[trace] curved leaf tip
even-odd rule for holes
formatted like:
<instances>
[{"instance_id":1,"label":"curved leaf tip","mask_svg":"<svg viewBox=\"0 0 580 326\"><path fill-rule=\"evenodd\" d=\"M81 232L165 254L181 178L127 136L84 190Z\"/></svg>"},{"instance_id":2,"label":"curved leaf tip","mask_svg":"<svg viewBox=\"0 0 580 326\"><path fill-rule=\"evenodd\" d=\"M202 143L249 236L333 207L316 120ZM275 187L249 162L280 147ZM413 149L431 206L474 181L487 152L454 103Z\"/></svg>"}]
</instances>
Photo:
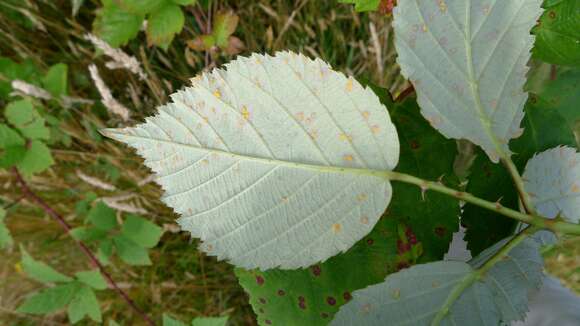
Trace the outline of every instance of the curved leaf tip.
<instances>
[{"instance_id":1,"label":"curved leaf tip","mask_svg":"<svg viewBox=\"0 0 580 326\"><path fill-rule=\"evenodd\" d=\"M192 79L192 86L172 94L172 102L160 107L156 115L132 128L101 130L104 135L129 144L145 159L145 164L156 173L156 180L165 190L163 201L181 215L179 225L204 241L201 248L209 254L228 260L240 267L265 269L277 267L291 269L308 266L346 250L371 230L386 208L391 197L391 184L381 176L381 171L394 169L398 161L399 152L398 136L385 108L371 90L362 86L354 79L332 70L324 61L289 52L279 52L274 56L254 54L249 57L239 57L226 65L226 69L216 69Z\"/></svg>"}]
</instances>

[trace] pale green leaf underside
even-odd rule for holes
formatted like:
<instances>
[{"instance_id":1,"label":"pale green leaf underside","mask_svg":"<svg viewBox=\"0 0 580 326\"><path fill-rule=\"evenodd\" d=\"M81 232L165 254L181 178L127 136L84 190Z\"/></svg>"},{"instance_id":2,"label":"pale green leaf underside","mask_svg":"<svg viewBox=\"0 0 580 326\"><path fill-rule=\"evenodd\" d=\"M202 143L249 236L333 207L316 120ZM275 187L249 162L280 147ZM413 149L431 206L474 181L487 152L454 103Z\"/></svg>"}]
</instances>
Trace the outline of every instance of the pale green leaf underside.
<instances>
[{"instance_id":1,"label":"pale green leaf underside","mask_svg":"<svg viewBox=\"0 0 580 326\"><path fill-rule=\"evenodd\" d=\"M463 262L449 261L417 265L387 277L385 282L353 293L353 301L341 308L332 325L411 325L415 326L430 325L437 314L441 311L453 288L472 273L501 248L510 239L504 239L483 252L467 264ZM459 298L450 307L449 312L441 322L441 325L499 325L500 321L507 322L523 319L526 313L529 295L541 287L543 279L543 263L539 250L546 237L553 236L547 232L542 231L518 244L504 259L489 270L481 281L476 281L464 290Z\"/></svg>"},{"instance_id":2,"label":"pale green leaf underside","mask_svg":"<svg viewBox=\"0 0 580 326\"><path fill-rule=\"evenodd\" d=\"M564 219L573 223L580 223L580 155L575 148L561 146L537 154L531 159L527 163L523 176L525 183L525 189L529 193L535 207L540 214L549 218L554 218L559 215Z\"/></svg>"},{"instance_id":3,"label":"pale green leaf underside","mask_svg":"<svg viewBox=\"0 0 580 326\"><path fill-rule=\"evenodd\" d=\"M554 235L550 232L546 231L540 231L530 238L525 240L509 252L505 259L495 265L486 275L484 281L491 289L494 295L496 304L502 315L502 321L506 322L510 321L523 320L528 310L528 298L540 288L543 282L544 277L543 270L543 260L540 254L540 247L546 243L553 243L554 239ZM482 252L468 264L475 268L480 267L483 263L501 249L501 247L511 238L507 238Z\"/></svg>"},{"instance_id":4,"label":"pale green leaf underside","mask_svg":"<svg viewBox=\"0 0 580 326\"><path fill-rule=\"evenodd\" d=\"M413 84L416 89L423 116L447 138L467 139L482 147L493 161L497 162L501 151L508 153L508 141L521 135L520 123L524 114L522 109L528 94L522 91L533 41L530 31L541 13L541 0L483 0L479 1L461 0L451 0L427 1L409 0L400 2L394 11L395 43L402 72Z\"/></svg>"},{"instance_id":5,"label":"pale green leaf underside","mask_svg":"<svg viewBox=\"0 0 580 326\"><path fill-rule=\"evenodd\" d=\"M163 201L183 217L178 220L181 226L204 241L202 250L241 267L266 269L278 267L291 269L308 266L346 250L370 231L387 206L391 196L391 186L379 172L392 169L397 165L399 153L398 137L387 113L375 94L354 80L332 70L326 63L289 52L279 52L274 57L254 54L250 57L240 57L226 66L227 70L217 69L193 79L193 85L172 95L173 102L159 108L158 114L134 128L104 130L104 134L135 147L145 159L145 164L157 173L157 181L165 191Z\"/></svg>"},{"instance_id":6,"label":"pale green leaf underside","mask_svg":"<svg viewBox=\"0 0 580 326\"><path fill-rule=\"evenodd\" d=\"M429 325L445 302L452 289L465 277L473 271L467 263L450 261L446 262L441 261L432 263L417 265L389 276L384 282L353 293L353 300L340 309L331 325L365 325L416 326ZM473 286L467 289L451 309L449 315L441 321L441 325L466 325L477 326L481 325L498 326L499 313L493 302L493 296L491 290L482 283L476 282Z\"/></svg>"}]
</instances>

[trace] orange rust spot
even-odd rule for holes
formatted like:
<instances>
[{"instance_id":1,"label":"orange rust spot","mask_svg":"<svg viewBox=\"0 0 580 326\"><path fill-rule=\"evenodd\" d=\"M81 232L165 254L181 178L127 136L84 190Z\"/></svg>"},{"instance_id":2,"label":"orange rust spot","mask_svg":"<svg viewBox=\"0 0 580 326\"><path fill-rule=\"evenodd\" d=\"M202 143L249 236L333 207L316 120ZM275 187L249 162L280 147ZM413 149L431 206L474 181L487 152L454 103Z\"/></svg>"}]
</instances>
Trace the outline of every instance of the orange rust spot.
<instances>
[{"instance_id":1,"label":"orange rust spot","mask_svg":"<svg viewBox=\"0 0 580 326\"><path fill-rule=\"evenodd\" d=\"M346 90L347 92L351 92L353 89L353 82L352 78L348 78L346 86Z\"/></svg>"},{"instance_id":2,"label":"orange rust spot","mask_svg":"<svg viewBox=\"0 0 580 326\"><path fill-rule=\"evenodd\" d=\"M376 135L377 134L380 132L380 127L378 125L375 125L371 126L371 132Z\"/></svg>"},{"instance_id":3,"label":"orange rust spot","mask_svg":"<svg viewBox=\"0 0 580 326\"><path fill-rule=\"evenodd\" d=\"M438 3L439 8L442 13L445 13L447 10L447 6L444 0L439 0Z\"/></svg>"},{"instance_id":4,"label":"orange rust spot","mask_svg":"<svg viewBox=\"0 0 580 326\"><path fill-rule=\"evenodd\" d=\"M303 121L305 116L304 113L305 112L299 112L295 114L297 120L299 121Z\"/></svg>"},{"instance_id":5,"label":"orange rust spot","mask_svg":"<svg viewBox=\"0 0 580 326\"><path fill-rule=\"evenodd\" d=\"M339 140L344 141L352 141L352 136L348 134L344 133L340 133L342 134L339 134Z\"/></svg>"},{"instance_id":6,"label":"orange rust spot","mask_svg":"<svg viewBox=\"0 0 580 326\"><path fill-rule=\"evenodd\" d=\"M371 114L367 111L365 111L361 113L363 118L366 120L368 120L368 119L370 115Z\"/></svg>"},{"instance_id":7,"label":"orange rust spot","mask_svg":"<svg viewBox=\"0 0 580 326\"><path fill-rule=\"evenodd\" d=\"M241 110L241 114L244 119L247 120L250 118L250 113L246 106L244 105Z\"/></svg>"},{"instance_id":8,"label":"orange rust spot","mask_svg":"<svg viewBox=\"0 0 580 326\"><path fill-rule=\"evenodd\" d=\"M216 90L216 92L215 90L213 94L216 98L220 99L221 97L221 92L219 90Z\"/></svg>"},{"instance_id":9,"label":"orange rust spot","mask_svg":"<svg viewBox=\"0 0 580 326\"><path fill-rule=\"evenodd\" d=\"M343 158L345 161L353 161L353 156L349 154L346 155L344 155Z\"/></svg>"},{"instance_id":10,"label":"orange rust spot","mask_svg":"<svg viewBox=\"0 0 580 326\"><path fill-rule=\"evenodd\" d=\"M571 188L571 191L574 193L576 193L580 192L580 187L578 185L574 184L573 184Z\"/></svg>"},{"instance_id":11,"label":"orange rust spot","mask_svg":"<svg viewBox=\"0 0 580 326\"><path fill-rule=\"evenodd\" d=\"M342 225L340 223L336 223L332 225L332 231L336 234L338 234L342 229Z\"/></svg>"},{"instance_id":12,"label":"orange rust spot","mask_svg":"<svg viewBox=\"0 0 580 326\"><path fill-rule=\"evenodd\" d=\"M365 225L368 225L369 223L369 218L367 216L363 216L360 218L360 222Z\"/></svg>"},{"instance_id":13,"label":"orange rust spot","mask_svg":"<svg viewBox=\"0 0 580 326\"><path fill-rule=\"evenodd\" d=\"M308 133L310 137L310 138L314 140L318 138L318 132L317 130L313 130Z\"/></svg>"},{"instance_id":14,"label":"orange rust spot","mask_svg":"<svg viewBox=\"0 0 580 326\"><path fill-rule=\"evenodd\" d=\"M368 199L368 195L365 193L361 193L356 196L357 201L362 202L367 200Z\"/></svg>"}]
</instances>

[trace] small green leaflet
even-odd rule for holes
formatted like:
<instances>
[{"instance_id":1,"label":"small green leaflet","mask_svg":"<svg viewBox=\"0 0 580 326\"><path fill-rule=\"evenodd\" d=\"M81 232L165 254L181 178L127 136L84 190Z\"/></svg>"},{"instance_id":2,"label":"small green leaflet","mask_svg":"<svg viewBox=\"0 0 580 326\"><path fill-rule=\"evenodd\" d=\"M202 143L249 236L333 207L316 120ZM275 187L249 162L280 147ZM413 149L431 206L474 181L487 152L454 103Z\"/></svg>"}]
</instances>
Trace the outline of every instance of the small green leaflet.
<instances>
[{"instance_id":1,"label":"small green leaflet","mask_svg":"<svg viewBox=\"0 0 580 326\"><path fill-rule=\"evenodd\" d=\"M132 14L123 10L112 0L102 0L103 7L98 10L96 17L93 23L93 32L113 47L117 47L125 45L132 39L136 37L144 21L144 15Z\"/></svg>"},{"instance_id":2,"label":"small green leaflet","mask_svg":"<svg viewBox=\"0 0 580 326\"><path fill-rule=\"evenodd\" d=\"M79 290L83 286L79 283L75 282L60 284L54 287L44 289L27 297L23 303L18 307L17 311L22 313L39 314L44 314L51 313L63 308L72 301Z\"/></svg>"},{"instance_id":3,"label":"small green leaflet","mask_svg":"<svg viewBox=\"0 0 580 326\"><path fill-rule=\"evenodd\" d=\"M69 321L74 324L82 320L85 316L89 316L89 318L96 322L101 322L102 318L100 306L96 296L93 290L89 287L85 286L81 286L79 290L75 294L70 302L67 310L68 314Z\"/></svg>"},{"instance_id":4,"label":"small green leaflet","mask_svg":"<svg viewBox=\"0 0 580 326\"><path fill-rule=\"evenodd\" d=\"M573 148L564 146L561 146L539 153L529 160L525 168L523 176L526 191L529 193L533 203L539 214L549 218L553 218L560 217L569 222L576 223L580 223L580 154Z\"/></svg>"},{"instance_id":5,"label":"small green leaflet","mask_svg":"<svg viewBox=\"0 0 580 326\"><path fill-rule=\"evenodd\" d=\"M339 0L340 3L345 3L354 4L355 6L355 10L359 12L370 11L374 11L378 9L381 0Z\"/></svg>"},{"instance_id":6,"label":"small green leaflet","mask_svg":"<svg viewBox=\"0 0 580 326\"><path fill-rule=\"evenodd\" d=\"M144 15L153 12L157 10L166 3L172 1L162 0L119 0L118 2L120 7L128 12L133 14Z\"/></svg>"},{"instance_id":7,"label":"small green leaflet","mask_svg":"<svg viewBox=\"0 0 580 326\"><path fill-rule=\"evenodd\" d=\"M98 201L89 212L87 216L87 221L91 222L97 229L104 231L108 231L118 226L115 209L114 210L102 202Z\"/></svg>"},{"instance_id":8,"label":"small green leaflet","mask_svg":"<svg viewBox=\"0 0 580 326\"><path fill-rule=\"evenodd\" d=\"M93 270L89 271L85 271L78 272L74 275L79 281L89 286L94 289L99 290L103 290L107 288L107 284L105 280L101 274L99 270Z\"/></svg>"},{"instance_id":9,"label":"small green leaflet","mask_svg":"<svg viewBox=\"0 0 580 326\"><path fill-rule=\"evenodd\" d=\"M120 258L126 263L130 265L151 265L151 261L149 257L147 249L140 246L135 243L122 235L118 235L113 238L113 242L115 246L116 251Z\"/></svg>"},{"instance_id":10,"label":"small green leaflet","mask_svg":"<svg viewBox=\"0 0 580 326\"><path fill-rule=\"evenodd\" d=\"M540 7L541 0L514 0L510 1L494 0L469 1L461 0L429 1L407 0L400 1L394 11L395 45L402 74L414 85L423 116L447 138L466 139L483 148L493 162L498 162L500 157L510 153L508 143L510 139L519 137L522 132L520 124L524 114L522 110L528 95L522 89L526 79L527 66L533 41L530 31L542 11Z\"/></svg>"},{"instance_id":11,"label":"small green leaflet","mask_svg":"<svg viewBox=\"0 0 580 326\"><path fill-rule=\"evenodd\" d=\"M225 326L227 323L228 319L227 315L223 317L198 317L193 319L191 323L191 326Z\"/></svg>"},{"instance_id":12,"label":"small green leaflet","mask_svg":"<svg viewBox=\"0 0 580 326\"><path fill-rule=\"evenodd\" d=\"M24 271L28 276L40 282L44 283L65 282L69 282L73 280L65 275L58 272L48 265L42 262L34 260L22 246L20 248L22 256L21 264Z\"/></svg>"},{"instance_id":13,"label":"small green leaflet","mask_svg":"<svg viewBox=\"0 0 580 326\"><path fill-rule=\"evenodd\" d=\"M308 266L347 250L357 241L369 233L387 207L392 194L390 182L381 176L382 171L394 169L398 161L399 145L397 133L384 107L372 90L361 86L357 81L332 70L325 62L289 52L279 52L274 56L254 54L250 57L240 57L226 65L227 69L215 69L194 79L193 85L172 95L172 102L159 108L157 115L147 118L145 123L130 128L102 130L104 135L129 144L145 157L145 164L154 171L165 192L162 200L182 216L179 221L182 227L203 240L202 250L241 267L267 269L277 267L288 269Z\"/></svg>"},{"instance_id":14,"label":"small green leaflet","mask_svg":"<svg viewBox=\"0 0 580 326\"><path fill-rule=\"evenodd\" d=\"M227 315L223 317L200 317L194 318L191 322L191 326L226 326L228 319ZM186 324L174 318L167 314L163 314L162 321L162 326L186 326Z\"/></svg>"},{"instance_id":15,"label":"small green leaflet","mask_svg":"<svg viewBox=\"0 0 580 326\"><path fill-rule=\"evenodd\" d=\"M149 15L147 27L147 39L149 44L153 45L157 45L166 50L176 34L182 30L185 20L184 14L179 6L171 3L167 3Z\"/></svg>"},{"instance_id":16,"label":"small green leaflet","mask_svg":"<svg viewBox=\"0 0 580 326\"><path fill-rule=\"evenodd\" d=\"M128 239L132 240L135 243L144 248L151 248L157 245L161 236L163 233L163 229L155 224L137 215L129 214L123 224L121 234Z\"/></svg>"},{"instance_id":17,"label":"small green leaflet","mask_svg":"<svg viewBox=\"0 0 580 326\"><path fill-rule=\"evenodd\" d=\"M61 96L66 96L67 92L68 66L61 63L51 66L46 74L42 80L43 88L49 92L53 97L58 98Z\"/></svg>"},{"instance_id":18,"label":"small green leaflet","mask_svg":"<svg viewBox=\"0 0 580 326\"><path fill-rule=\"evenodd\" d=\"M30 101L26 100L21 100L9 103L5 109L4 114L9 123L19 130L25 138L32 139L32 140L39 139L47 140L49 137L49 130L45 125L45 121L35 109Z\"/></svg>"},{"instance_id":19,"label":"small green leaflet","mask_svg":"<svg viewBox=\"0 0 580 326\"><path fill-rule=\"evenodd\" d=\"M564 0L560 1L545 1L544 6L545 10L538 24L533 31L536 37L533 51L535 58L554 64L568 66L580 67L580 2L576 0Z\"/></svg>"},{"instance_id":20,"label":"small green leaflet","mask_svg":"<svg viewBox=\"0 0 580 326\"><path fill-rule=\"evenodd\" d=\"M10 234L10 232L5 223L6 212L1 206L0 209L0 249L10 248L13 244L13 240Z\"/></svg>"},{"instance_id":21,"label":"small green leaflet","mask_svg":"<svg viewBox=\"0 0 580 326\"><path fill-rule=\"evenodd\" d=\"M512 250L506 258L497 264L483 276L483 282L475 280L475 269L501 247L506 240L484 252L469 263L453 261L444 261L414 266L387 277L385 282L353 293L353 300L341 308L331 325L407 325L430 326L435 317L444 307L454 288L464 280L473 280L472 284L464 289L441 320L441 325L497 326L502 321L508 323L514 320L521 320L527 311L528 294L538 289L543 279L542 268L543 262L538 249L544 242L543 235L537 234L526 239Z\"/></svg>"}]
</instances>

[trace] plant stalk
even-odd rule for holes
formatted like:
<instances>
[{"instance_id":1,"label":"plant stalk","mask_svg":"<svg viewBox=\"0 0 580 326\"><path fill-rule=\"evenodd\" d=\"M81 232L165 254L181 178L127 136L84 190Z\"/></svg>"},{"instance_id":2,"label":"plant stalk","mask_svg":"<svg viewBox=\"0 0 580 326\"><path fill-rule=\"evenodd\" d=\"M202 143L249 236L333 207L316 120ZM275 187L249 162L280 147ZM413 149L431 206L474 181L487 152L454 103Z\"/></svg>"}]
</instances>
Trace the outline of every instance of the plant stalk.
<instances>
[{"instance_id":1,"label":"plant stalk","mask_svg":"<svg viewBox=\"0 0 580 326\"><path fill-rule=\"evenodd\" d=\"M442 193L477 206L493 211L524 223L529 224L541 229L546 229L558 233L563 233L576 235L580 235L580 224L571 223L549 219L532 213L528 214L519 212L503 206L498 202L491 202L477 197L469 193L449 188L438 182L424 180L407 174L391 171L383 171L382 173L387 179L416 185L420 187L422 191L430 190Z\"/></svg>"},{"instance_id":2,"label":"plant stalk","mask_svg":"<svg viewBox=\"0 0 580 326\"><path fill-rule=\"evenodd\" d=\"M73 238L81 250L88 258L93 266L97 267L100 272L109 284L138 315L150 326L156 326L155 322L142 310L137 306L133 300L129 297L127 293L120 288L104 267L87 246L84 242ZM71 227L60 214L51 207L41 198L32 191L20 173L17 168L13 167L12 171L25 197L40 207L46 214L50 216L59 223L66 233L70 235Z\"/></svg>"}]
</instances>

